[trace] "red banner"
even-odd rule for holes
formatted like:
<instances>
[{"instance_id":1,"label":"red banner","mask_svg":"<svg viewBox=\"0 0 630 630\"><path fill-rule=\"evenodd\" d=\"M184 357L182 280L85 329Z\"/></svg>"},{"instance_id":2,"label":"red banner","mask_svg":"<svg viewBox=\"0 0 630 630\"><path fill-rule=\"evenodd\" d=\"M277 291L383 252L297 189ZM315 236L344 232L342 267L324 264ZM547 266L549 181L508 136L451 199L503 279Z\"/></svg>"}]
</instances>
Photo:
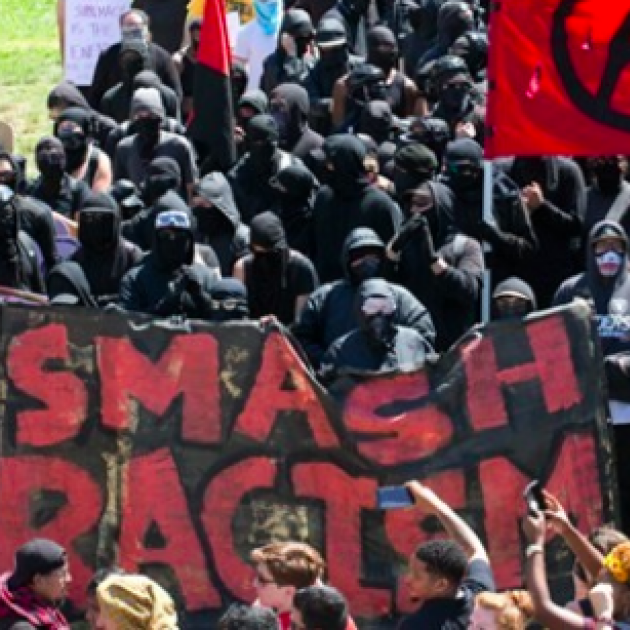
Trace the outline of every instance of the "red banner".
<instances>
[{"instance_id":1,"label":"red banner","mask_svg":"<svg viewBox=\"0 0 630 630\"><path fill-rule=\"evenodd\" d=\"M490 26L489 87L485 149L488 158L512 155L569 155L582 156L626 154L630 145L630 0L495 0Z\"/></svg>"},{"instance_id":2,"label":"red banner","mask_svg":"<svg viewBox=\"0 0 630 630\"><path fill-rule=\"evenodd\" d=\"M391 627L400 615L413 610L402 579L408 556L420 542L445 535L433 518L414 510L377 511L376 488L416 478L429 485L472 524L486 542L500 588L521 585L523 566L519 520L526 508L520 493L531 478L538 478L558 496L582 531L588 531L613 517L610 451L604 423L601 362L591 329L589 307L583 303L549 313L525 323L515 321L481 328L435 364L414 373L345 377L326 392L305 369L284 330L249 323L215 326L194 321L178 328L169 323L70 309L0 307L0 532L0 572L11 569L14 549L32 536L51 537L67 547L73 576L71 600L80 607L92 571L115 562L128 570L148 572L174 594L186 628L210 627L229 601L255 599L248 558L252 548L280 538L307 541L322 551L328 563L328 579L348 596L354 617L370 622L372 628ZM560 544L551 544L547 556L550 579L562 594L570 589L572 560Z\"/></svg>"}]
</instances>

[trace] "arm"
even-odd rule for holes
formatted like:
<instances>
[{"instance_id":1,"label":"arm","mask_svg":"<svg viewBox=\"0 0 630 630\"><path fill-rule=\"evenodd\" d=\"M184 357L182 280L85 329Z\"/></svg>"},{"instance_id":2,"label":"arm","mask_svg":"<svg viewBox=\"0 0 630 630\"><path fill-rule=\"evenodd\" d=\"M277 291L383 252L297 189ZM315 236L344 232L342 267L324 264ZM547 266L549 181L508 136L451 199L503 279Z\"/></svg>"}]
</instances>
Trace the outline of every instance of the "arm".
<instances>
[{"instance_id":1,"label":"arm","mask_svg":"<svg viewBox=\"0 0 630 630\"><path fill-rule=\"evenodd\" d=\"M451 264L449 264L441 258L431 266L431 270L440 284L443 292L453 300L467 305L477 301L483 280L484 260L480 245L474 239L469 239L462 256Z\"/></svg>"},{"instance_id":2,"label":"arm","mask_svg":"<svg viewBox=\"0 0 630 630\"><path fill-rule=\"evenodd\" d=\"M345 119L346 113L345 109L347 96L347 89L346 85L347 75L337 80L334 85L332 95L332 123L333 129L339 128L343 123Z\"/></svg>"},{"instance_id":3,"label":"arm","mask_svg":"<svg viewBox=\"0 0 630 630\"><path fill-rule=\"evenodd\" d=\"M303 294L305 295L300 295L296 297L294 311L295 309L295 321L297 322L309 298L309 294Z\"/></svg>"},{"instance_id":4,"label":"arm","mask_svg":"<svg viewBox=\"0 0 630 630\"><path fill-rule=\"evenodd\" d=\"M232 276L236 279L240 280L243 283L245 283L245 278L244 259L242 258L237 260L234 266Z\"/></svg>"},{"instance_id":5,"label":"arm","mask_svg":"<svg viewBox=\"0 0 630 630\"><path fill-rule=\"evenodd\" d=\"M407 78L406 77L404 84L404 88L405 96L404 100L405 104L405 116L407 117L412 116L417 113L416 109L416 105L418 98L418 90L414 82Z\"/></svg>"},{"instance_id":6,"label":"arm","mask_svg":"<svg viewBox=\"0 0 630 630\"><path fill-rule=\"evenodd\" d=\"M101 151L99 157L99 162L97 171L92 186L92 190L95 192L107 192L111 186L112 182L112 167L111 160L105 152Z\"/></svg>"},{"instance_id":7,"label":"arm","mask_svg":"<svg viewBox=\"0 0 630 630\"><path fill-rule=\"evenodd\" d=\"M430 489L417 481L411 481L405 484L414 498L415 504L424 511L434 515L438 518L450 538L461 545L469 557L469 561L480 560L489 563L488 557L482 542L466 522Z\"/></svg>"}]
</instances>

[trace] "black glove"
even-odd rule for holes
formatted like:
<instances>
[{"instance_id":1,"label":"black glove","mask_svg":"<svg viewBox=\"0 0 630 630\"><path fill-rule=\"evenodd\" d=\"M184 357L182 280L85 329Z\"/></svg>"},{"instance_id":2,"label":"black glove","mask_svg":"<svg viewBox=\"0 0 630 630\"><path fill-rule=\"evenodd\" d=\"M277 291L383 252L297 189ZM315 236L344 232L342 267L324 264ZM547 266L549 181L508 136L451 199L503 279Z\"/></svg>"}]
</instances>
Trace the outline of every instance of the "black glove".
<instances>
[{"instance_id":1,"label":"black glove","mask_svg":"<svg viewBox=\"0 0 630 630\"><path fill-rule=\"evenodd\" d=\"M187 266L183 268L183 274L185 290L193 297L197 297L201 294L203 283L203 278L199 270L192 266Z\"/></svg>"},{"instance_id":2,"label":"black glove","mask_svg":"<svg viewBox=\"0 0 630 630\"><path fill-rule=\"evenodd\" d=\"M408 221L404 223L397 235L393 239L390 246L391 251L397 254L401 252L411 241L416 233L425 226L428 228L428 224L426 218L421 214L414 214Z\"/></svg>"}]
</instances>

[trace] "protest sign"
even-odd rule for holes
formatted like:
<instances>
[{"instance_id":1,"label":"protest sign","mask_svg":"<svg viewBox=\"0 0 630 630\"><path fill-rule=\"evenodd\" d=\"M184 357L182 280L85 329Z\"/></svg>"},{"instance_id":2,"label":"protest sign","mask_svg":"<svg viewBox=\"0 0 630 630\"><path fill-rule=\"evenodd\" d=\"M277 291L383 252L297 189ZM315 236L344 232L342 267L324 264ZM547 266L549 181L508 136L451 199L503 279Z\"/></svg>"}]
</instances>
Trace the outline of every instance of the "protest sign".
<instances>
[{"instance_id":1,"label":"protest sign","mask_svg":"<svg viewBox=\"0 0 630 630\"><path fill-rule=\"evenodd\" d=\"M120 40L120 28L119 19L121 14L130 7L130 0L66 0L65 49L64 59L65 71L65 78L80 86L91 86L94 71L100 52Z\"/></svg>"},{"instance_id":2,"label":"protest sign","mask_svg":"<svg viewBox=\"0 0 630 630\"><path fill-rule=\"evenodd\" d=\"M613 515L611 467L603 414L601 362L586 305L574 305L526 322L515 321L481 328L434 365L412 373L378 376L346 376L326 392L309 374L283 329L252 324L154 323L150 319L68 309L0 306L0 403L3 407L0 458L1 532L0 567L11 568L13 550L31 536L51 537L67 547L73 574L71 599L79 605L93 569L116 562L129 571L143 570L158 578L175 596L187 627L208 626L230 600L254 600L248 551L271 540L304 540L321 549L328 563L328 579L348 596L355 617L383 627L413 608L401 579L407 557L420 542L443 535L434 519L416 510L377 511L376 488L420 478L472 524L487 544L499 587L520 586L523 564L519 519L525 509L520 492L535 477L561 499L582 532L599 525ZM570 585L571 558L552 544L547 558L550 581L561 588Z\"/></svg>"}]
</instances>

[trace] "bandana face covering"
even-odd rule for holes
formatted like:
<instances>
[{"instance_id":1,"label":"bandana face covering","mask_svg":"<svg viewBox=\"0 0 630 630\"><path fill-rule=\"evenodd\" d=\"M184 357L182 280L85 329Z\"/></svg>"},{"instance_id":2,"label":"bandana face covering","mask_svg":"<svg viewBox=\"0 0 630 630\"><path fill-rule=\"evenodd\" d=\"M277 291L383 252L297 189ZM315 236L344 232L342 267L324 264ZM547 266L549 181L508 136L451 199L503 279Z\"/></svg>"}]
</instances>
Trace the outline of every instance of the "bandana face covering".
<instances>
[{"instance_id":1,"label":"bandana face covering","mask_svg":"<svg viewBox=\"0 0 630 630\"><path fill-rule=\"evenodd\" d=\"M279 26L280 14L280 3L276 0L271 0L267 1L263 0L254 0L254 8L257 20L266 36L270 36L275 34Z\"/></svg>"}]
</instances>

